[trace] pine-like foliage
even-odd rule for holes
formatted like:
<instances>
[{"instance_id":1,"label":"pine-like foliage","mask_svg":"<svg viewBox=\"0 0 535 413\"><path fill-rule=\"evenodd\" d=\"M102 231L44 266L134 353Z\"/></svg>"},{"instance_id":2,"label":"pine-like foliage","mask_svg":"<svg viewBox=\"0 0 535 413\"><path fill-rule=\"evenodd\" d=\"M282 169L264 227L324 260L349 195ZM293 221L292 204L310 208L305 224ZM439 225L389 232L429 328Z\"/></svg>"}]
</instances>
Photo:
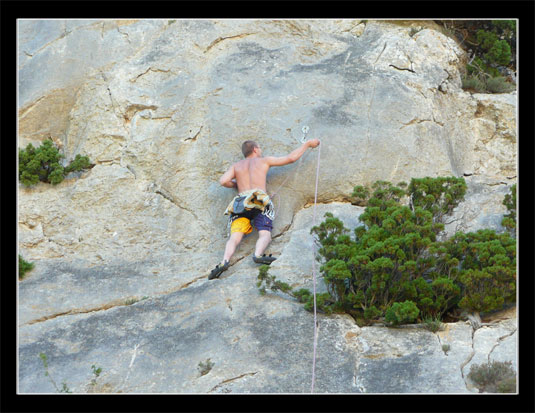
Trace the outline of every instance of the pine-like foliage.
<instances>
[{"instance_id":1,"label":"pine-like foliage","mask_svg":"<svg viewBox=\"0 0 535 413\"><path fill-rule=\"evenodd\" d=\"M92 166L88 157L79 155L65 168L60 164L60 160L65 156L59 152L52 140L48 139L43 141L39 148L35 148L30 142L25 149L19 149L19 181L26 186L30 186L34 185L40 181L56 185L63 181L66 175L71 172L89 168Z\"/></svg>"},{"instance_id":2,"label":"pine-like foliage","mask_svg":"<svg viewBox=\"0 0 535 413\"><path fill-rule=\"evenodd\" d=\"M501 308L505 303L514 302L516 294L516 242L509 234L486 230L465 234L460 232L446 241L438 241L437 236L444 228L444 219L464 198L466 184L463 178L448 177L428 178L412 179L408 187L404 182L396 185L383 181L376 182L371 188L356 186L352 193L355 203L367 205L359 219L363 224L355 229L353 236L340 220L329 213L325 213L325 220L311 230L318 244L318 259L322 264L320 268L328 292L317 296L317 308L328 313L344 312L365 323L384 317L387 322L394 325L428 319L441 319L450 309L461 308L470 311L485 312ZM266 266L259 276L259 286L265 283L291 295L305 304L305 308L312 309L313 296L306 288L296 292L280 289L274 277L269 278Z\"/></svg>"}]
</instances>

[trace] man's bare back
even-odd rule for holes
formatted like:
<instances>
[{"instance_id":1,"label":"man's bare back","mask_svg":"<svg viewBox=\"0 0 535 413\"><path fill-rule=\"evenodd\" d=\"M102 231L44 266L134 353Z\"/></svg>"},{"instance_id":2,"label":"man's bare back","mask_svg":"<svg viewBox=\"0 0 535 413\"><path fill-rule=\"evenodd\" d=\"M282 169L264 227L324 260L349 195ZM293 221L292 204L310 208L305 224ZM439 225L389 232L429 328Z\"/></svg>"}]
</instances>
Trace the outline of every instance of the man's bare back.
<instances>
[{"instance_id":1,"label":"man's bare back","mask_svg":"<svg viewBox=\"0 0 535 413\"><path fill-rule=\"evenodd\" d=\"M266 193L266 178L270 167L264 158L247 158L234 164L235 177L239 194L252 189L261 189Z\"/></svg>"}]
</instances>

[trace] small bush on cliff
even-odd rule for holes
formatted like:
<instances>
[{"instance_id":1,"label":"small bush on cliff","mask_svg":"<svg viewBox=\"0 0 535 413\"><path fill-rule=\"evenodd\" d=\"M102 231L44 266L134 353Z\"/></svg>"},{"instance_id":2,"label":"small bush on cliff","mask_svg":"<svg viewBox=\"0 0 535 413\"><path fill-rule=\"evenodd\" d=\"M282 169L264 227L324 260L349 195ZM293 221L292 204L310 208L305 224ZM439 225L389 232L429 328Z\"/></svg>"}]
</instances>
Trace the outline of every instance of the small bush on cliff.
<instances>
[{"instance_id":1,"label":"small bush on cliff","mask_svg":"<svg viewBox=\"0 0 535 413\"><path fill-rule=\"evenodd\" d=\"M393 325L405 324L415 322L419 314L419 309L413 301L407 300L402 303L398 302L393 304L386 312L385 317L385 321Z\"/></svg>"},{"instance_id":2,"label":"small bush on cliff","mask_svg":"<svg viewBox=\"0 0 535 413\"><path fill-rule=\"evenodd\" d=\"M508 229L513 237L516 237L516 207L517 203L516 194L516 189L517 187L515 183L511 188L510 194L507 194L504 198L503 205L505 205L508 211L508 214L504 215L501 224Z\"/></svg>"},{"instance_id":3,"label":"small bush on cliff","mask_svg":"<svg viewBox=\"0 0 535 413\"><path fill-rule=\"evenodd\" d=\"M516 373L512 366L512 361L505 362L493 361L477 365L472 365L469 372L468 377L478 388L480 393L486 392L489 393L516 393Z\"/></svg>"},{"instance_id":4,"label":"small bush on cliff","mask_svg":"<svg viewBox=\"0 0 535 413\"><path fill-rule=\"evenodd\" d=\"M18 257L19 261L19 269L18 276L19 280L22 280L25 276L27 272L31 271L34 267L34 263L27 262L19 253Z\"/></svg>"},{"instance_id":5,"label":"small bush on cliff","mask_svg":"<svg viewBox=\"0 0 535 413\"><path fill-rule=\"evenodd\" d=\"M19 180L26 186L32 186L40 181L56 185L63 181L66 175L71 172L86 169L92 167L88 157L79 155L64 168L59 162L65 156L59 153L58 149L50 139L46 139L37 149L30 142L25 149L19 149Z\"/></svg>"},{"instance_id":6,"label":"small bush on cliff","mask_svg":"<svg viewBox=\"0 0 535 413\"><path fill-rule=\"evenodd\" d=\"M507 302L514 301L516 293L516 244L509 234L486 230L465 234L460 232L447 241L437 241L437 236L444 228L444 219L464 198L466 184L463 178L441 177L412 179L410 184L401 183L396 186L384 181L377 181L371 189L358 186L352 191L356 203L365 204L366 208L358 219L365 225L355 228L353 239L342 222L330 213L325 214L325 221L310 231L317 236L319 260L323 263L320 268L328 292L317 296L317 309L327 312L344 312L365 323L381 317L391 324L413 322L416 318L440 320L450 309L461 308L471 311L488 311L500 308ZM309 310L313 308L313 295L307 290L291 291L288 286L277 285L276 277L266 278L265 273L259 280L295 297Z\"/></svg>"}]
</instances>

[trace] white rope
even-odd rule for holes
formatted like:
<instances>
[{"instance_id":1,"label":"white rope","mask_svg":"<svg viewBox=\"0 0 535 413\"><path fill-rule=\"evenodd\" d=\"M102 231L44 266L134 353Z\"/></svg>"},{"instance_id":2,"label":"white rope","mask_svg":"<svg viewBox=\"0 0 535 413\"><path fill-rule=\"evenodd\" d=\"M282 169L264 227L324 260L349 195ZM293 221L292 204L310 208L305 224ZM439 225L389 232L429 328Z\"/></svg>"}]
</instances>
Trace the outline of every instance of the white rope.
<instances>
[{"instance_id":1,"label":"white rope","mask_svg":"<svg viewBox=\"0 0 535 413\"><path fill-rule=\"evenodd\" d=\"M313 269L313 291L314 313L314 332L313 355L312 374L311 393L314 392L316 356L317 349L318 327L317 314L316 291L316 245L314 241L313 246L313 261L312 265ZM318 147L318 152L315 187L313 215L313 226L316 226L316 211L318 188L321 147L321 143ZM280 195L278 193L292 174L289 174L277 189L271 196L272 200L275 195L279 195L279 200L275 216L277 216L280 205ZM308 152L301 158L299 164L296 169L296 174L304 160L308 156Z\"/></svg>"},{"instance_id":2,"label":"white rope","mask_svg":"<svg viewBox=\"0 0 535 413\"><path fill-rule=\"evenodd\" d=\"M317 243L313 242L313 287L314 309L314 334L313 357L312 376L311 393L314 393L315 375L316 353L317 348L318 328L316 302L316 244ZM318 147L318 154L316 175L315 190L314 200L313 219L313 228L316 224L316 211L317 199L319 176L320 159L321 147L321 143Z\"/></svg>"}]
</instances>

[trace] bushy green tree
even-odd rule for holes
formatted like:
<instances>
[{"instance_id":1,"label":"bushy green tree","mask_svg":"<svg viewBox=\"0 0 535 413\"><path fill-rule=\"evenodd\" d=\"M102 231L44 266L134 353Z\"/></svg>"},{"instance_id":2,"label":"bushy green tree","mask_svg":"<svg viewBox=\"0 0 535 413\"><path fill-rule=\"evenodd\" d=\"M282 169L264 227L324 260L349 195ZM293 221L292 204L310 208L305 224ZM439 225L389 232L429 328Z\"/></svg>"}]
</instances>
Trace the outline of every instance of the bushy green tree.
<instances>
[{"instance_id":1,"label":"bushy green tree","mask_svg":"<svg viewBox=\"0 0 535 413\"><path fill-rule=\"evenodd\" d=\"M70 172L90 168L91 164L89 158L86 156L77 155L75 159L65 168L59 163L64 157L50 139L45 139L37 149L30 142L25 149L19 149L19 180L26 186L30 186L34 185L40 181L56 185L63 181L66 175Z\"/></svg>"},{"instance_id":2,"label":"bushy green tree","mask_svg":"<svg viewBox=\"0 0 535 413\"><path fill-rule=\"evenodd\" d=\"M478 30L476 37L480 48L484 51L483 55L488 64L507 65L511 59L511 49L507 41L499 38L497 33L495 32L483 30Z\"/></svg>"},{"instance_id":3,"label":"bushy green tree","mask_svg":"<svg viewBox=\"0 0 535 413\"><path fill-rule=\"evenodd\" d=\"M386 312L385 317L385 321L393 325L405 324L415 322L419 314L419 310L415 303L409 300L407 300L403 302L397 302L392 305Z\"/></svg>"},{"instance_id":4,"label":"bushy green tree","mask_svg":"<svg viewBox=\"0 0 535 413\"><path fill-rule=\"evenodd\" d=\"M359 218L364 225L355 229L355 240L351 239L341 221L326 213L326 221L311 230L317 235L320 244L319 253L325 261L321 268L329 292L336 303L334 307L338 310L360 315L367 319L383 315L394 303L410 299L420 301L428 314L441 314L453 299L449 295L445 298L440 293L444 286L439 281L431 287L424 281L425 286L420 283L432 270L434 258L427 253L428 248L436 241L437 234L444 229L443 217L453 209L463 197L466 189L464 178L414 178L408 187L404 182L394 185L385 181L377 181L372 187L373 192L361 186L355 187L352 195L360 202L364 202L368 205ZM433 302L424 306L429 301Z\"/></svg>"},{"instance_id":5,"label":"bushy green tree","mask_svg":"<svg viewBox=\"0 0 535 413\"><path fill-rule=\"evenodd\" d=\"M320 268L328 292L316 296L318 310L328 312L345 312L364 322L383 317L392 324L415 321L416 317L439 320L448 311L457 307L472 311L490 311L498 308L508 301L514 301L516 293L516 244L509 234L486 230L466 234L460 233L445 241L438 241L437 236L444 228L444 218L463 200L467 185L463 178L448 177L412 179L408 187L404 182L394 185L385 181L378 181L371 188L355 187L353 192L354 202L367 206L358 219L364 224L354 229L354 238L341 221L330 213L325 213L325 220L311 230L319 244L318 259L322 264ZM258 279L274 289L289 293L303 303L308 310L313 308L313 296L308 290L284 291L285 285L281 285L261 271Z\"/></svg>"},{"instance_id":6,"label":"bushy green tree","mask_svg":"<svg viewBox=\"0 0 535 413\"><path fill-rule=\"evenodd\" d=\"M462 297L458 303L459 307L472 311L485 312L502 308L504 303L514 302L516 298L516 241L507 233L497 233L493 230L487 229L475 232L465 233L459 232L449 239L437 245L436 250L439 254L438 267L446 261L450 263L442 266L442 270L446 270L450 265L454 265L454 279L462 289Z\"/></svg>"}]
</instances>

